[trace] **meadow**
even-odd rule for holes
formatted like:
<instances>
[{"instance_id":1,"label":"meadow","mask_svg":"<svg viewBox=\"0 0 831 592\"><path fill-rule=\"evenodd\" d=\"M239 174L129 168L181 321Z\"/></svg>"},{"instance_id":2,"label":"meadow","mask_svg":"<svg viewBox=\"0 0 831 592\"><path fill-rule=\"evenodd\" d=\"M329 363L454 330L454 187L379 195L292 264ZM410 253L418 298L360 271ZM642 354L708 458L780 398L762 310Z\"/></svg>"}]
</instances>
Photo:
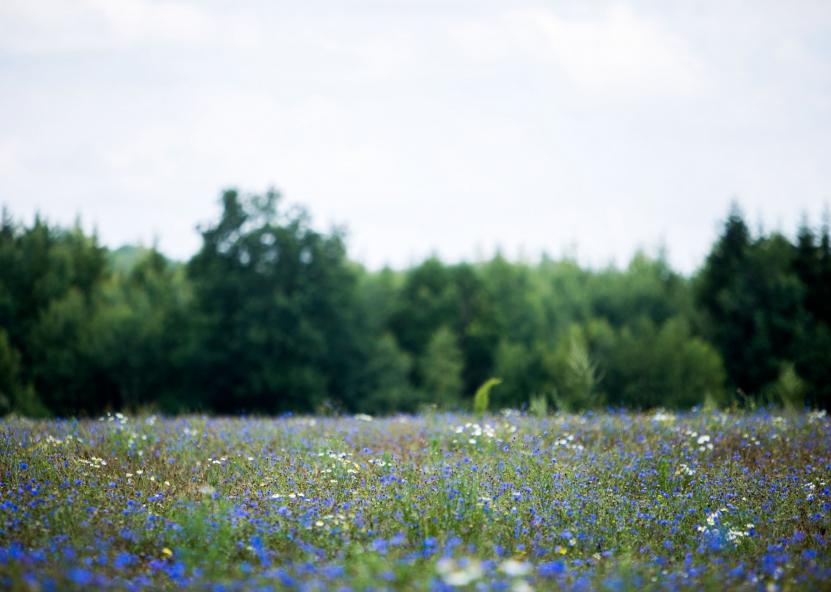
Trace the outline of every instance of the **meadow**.
<instances>
[{"instance_id":1,"label":"meadow","mask_svg":"<svg viewBox=\"0 0 831 592\"><path fill-rule=\"evenodd\" d=\"M192 416L178 418L109 416L96 420L31 420L10 418L0 421L0 588L14 590L158 590L182 588L213 590L356 590L360 589L591 590L697 589L784 590L831 588L831 422L824 412L766 412L606 413L534 417L513 411L480 417L450 414L403 415L380 419L362 415L345 417L215 418Z\"/></svg>"}]
</instances>

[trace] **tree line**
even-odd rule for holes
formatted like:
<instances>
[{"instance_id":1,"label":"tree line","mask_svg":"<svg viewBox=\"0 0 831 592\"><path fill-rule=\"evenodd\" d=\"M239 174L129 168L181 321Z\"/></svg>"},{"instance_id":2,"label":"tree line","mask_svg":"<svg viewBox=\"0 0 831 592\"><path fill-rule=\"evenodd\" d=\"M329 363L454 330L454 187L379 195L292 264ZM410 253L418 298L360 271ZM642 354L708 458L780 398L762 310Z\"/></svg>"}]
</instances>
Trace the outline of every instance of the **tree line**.
<instances>
[{"instance_id":1,"label":"tree line","mask_svg":"<svg viewBox=\"0 0 831 592\"><path fill-rule=\"evenodd\" d=\"M502 380L490 393L490 407L577 410L596 408L686 408L705 404L831 406L831 250L828 223L816 229L805 220L793 241L781 233L751 232L737 206L732 208L702 267L691 277L676 273L662 256L636 255L626 267L587 268L568 258L513 263L499 254L485 262L448 265L434 257L406 270L369 271L348 258L342 230L317 231L304 208L286 205L276 192L247 196L231 189L222 195L220 218L200 229L202 248L186 263L171 261L156 249L130 247L109 251L77 225L63 229L37 216L29 226L17 222L4 210L0 227L0 412L39 416L95 415L107 410L154 408L162 412L269 413L338 411L380 413L469 408L475 390L493 376Z\"/></svg>"}]
</instances>

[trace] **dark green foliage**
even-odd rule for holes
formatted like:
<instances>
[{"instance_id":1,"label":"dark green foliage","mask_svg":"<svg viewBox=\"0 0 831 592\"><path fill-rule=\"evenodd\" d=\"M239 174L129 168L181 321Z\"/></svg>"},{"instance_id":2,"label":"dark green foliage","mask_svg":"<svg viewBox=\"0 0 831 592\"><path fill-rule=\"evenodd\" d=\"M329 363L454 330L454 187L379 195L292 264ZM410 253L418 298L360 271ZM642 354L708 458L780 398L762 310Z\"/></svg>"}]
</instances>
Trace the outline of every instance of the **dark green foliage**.
<instances>
[{"instance_id":1,"label":"dark green foliage","mask_svg":"<svg viewBox=\"0 0 831 592\"><path fill-rule=\"evenodd\" d=\"M600 390L602 376L596 356L590 352L587 331L581 326L573 325L560 342L548 361L553 383L552 398L558 409L565 411L576 411L599 407L603 402L605 397Z\"/></svg>"},{"instance_id":2,"label":"dark green foliage","mask_svg":"<svg viewBox=\"0 0 831 592\"><path fill-rule=\"evenodd\" d=\"M275 413L322 409L372 413L416 411L426 404L448 409L472 408L474 391L492 376L503 380L489 395L489 409L533 406L538 415L549 409L692 407L707 402L831 406L831 248L827 222L817 229L803 222L793 243L779 233L754 236L735 206L701 270L691 280L674 272L662 256L636 255L626 268L585 269L571 259L513 263L498 255L486 263L446 265L434 257L408 270L371 272L348 260L341 231L315 231L304 209L286 207L275 192L246 197L230 190L222 195L220 217L201 229L202 249L186 264L169 261L153 248L124 247L110 253L77 226L62 230L37 217L29 227L20 226L5 212L0 225L0 413L97 415L106 410L156 407L166 412Z\"/></svg>"},{"instance_id":3,"label":"dark green foliage","mask_svg":"<svg viewBox=\"0 0 831 592\"><path fill-rule=\"evenodd\" d=\"M432 336L419 363L422 388L428 401L446 409L451 409L460 407L462 396L463 383L462 374L464 367L464 361L455 336L451 330L446 327L440 327Z\"/></svg>"},{"instance_id":4,"label":"dark green foliage","mask_svg":"<svg viewBox=\"0 0 831 592\"><path fill-rule=\"evenodd\" d=\"M223 212L218 224L202 229L203 247L188 264L188 274L193 290L194 349L191 353L193 389L209 408L222 412L246 411L271 412L294 410L310 411L327 400L354 402L353 377L361 360L357 342L359 328L355 318L355 277L346 260L341 233L321 234L310 227L308 215L301 209L282 210L276 192L245 198L230 190L223 195Z\"/></svg>"},{"instance_id":5,"label":"dark green foliage","mask_svg":"<svg viewBox=\"0 0 831 592\"><path fill-rule=\"evenodd\" d=\"M689 408L708 400L724 400L725 372L720 357L713 347L702 339L691 334L688 322L681 318L672 318L659 326L646 319L619 330L613 347L607 347L605 352L606 360L601 359L601 367L605 368L604 386L612 396L608 402L614 406L645 409L663 406L674 408Z\"/></svg>"},{"instance_id":6,"label":"dark green foliage","mask_svg":"<svg viewBox=\"0 0 831 592\"><path fill-rule=\"evenodd\" d=\"M394 333L402 347L415 357L421 357L426 351L429 343L439 329L446 327L454 334L463 357L462 378L462 390L470 394L488 375L498 337L492 306L479 271L469 264L446 266L434 257L406 272L403 284L396 294L389 320L388 329ZM423 375L417 374L412 376L418 385L422 386Z\"/></svg>"},{"instance_id":7,"label":"dark green foliage","mask_svg":"<svg viewBox=\"0 0 831 592\"><path fill-rule=\"evenodd\" d=\"M183 408L179 395L184 384L183 375L186 371L186 347L188 331L189 297L183 270L173 265L154 249L144 250L140 258L122 272L115 274L102 290L103 303L94 319L103 346L98 356L104 366L106 377L116 388L120 407L133 410L156 403L166 410L178 410Z\"/></svg>"},{"instance_id":8,"label":"dark green foliage","mask_svg":"<svg viewBox=\"0 0 831 592\"><path fill-rule=\"evenodd\" d=\"M795 373L806 381L805 394L805 403L814 407L831 407L831 246L827 218L817 236L805 222L798 233L796 254L794 258L793 268L804 288L804 309L801 319L794 332L793 360Z\"/></svg>"},{"instance_id":9,"label":"dark green foliage","mask_svg":"<svg viewBox=\"0 0 831 592\"><path fill-rule=\"evenodd\" d=\"M5 331L0 327L0 414L6 414L10 412L32 417L41 417L48 416L48 411L39 399L31 385L24 385L22 382L20 360L20 354L10 345Z\"/></svg>"},{"instance_id":10,"label":"dark green foliage","mask_svg":"<svg viewBox=\"0 0 831 592\"><path fill-rule=\"evenodd\" d=\"M663 258L651 259L643 253L637 253L625 271L614 269L606 270L592 277L589 285L593 316L606 319L612 326L619 327L631 324L634 319L646 318L655 323L660 324L677 315L691 316L694 306L691 293L684 279L672 270Z\"/></svg>"},{"instance_id":11,"label":"dark green foliage","mask_svg":"<svg viewBox=\"0 0 831 592\"><path fill-rule=\"evenodd\" d=\"M733 387L748 393L757 393L777 376L780 363L786 356L790 343L789 330L798 313L801 287L797 278L790 270L793 252L786 240L780 235L753 241L739 211L734 208L727 221L724 232L710 254L699 278L698 294L706 319L706 331L722 355Z\"/></svg>"},{"instance_id":12,"label":"dark green foliage","mask_svg":"<svg viewBox=\"0 0 831 592\"><path fill-rule=\"evenodd\" d=\"M506 407L527 401L532 397L550 388L547 375L544 370L540 352L521 343L504 340L499 344L495 357L495 365L493 374L503 380L502 384L490 394L490 408L496 408Z\"/></svg>"},{"instance_id":13,"label":"dark green foliage","mask_svg":"<svg viewBox=\"0 0 831 592\"><path fill-rule=\"evenodd\" d=\"M738 209L734 206L719 238L697 280L697 298L704 316L704 332L722 356L730 385L751 398L764 397L781 377L793 372L796 379L806 379L805 402L813 406L828 407L831 402L831 344L828 312L831 280L828 268L829 255L827 225L823 227L819 243L806 221L800 227L795 246L780 234L752 237Z\"/></svg>"},{"instance_id":14,"label":"dark green foliage","mask_svg":"<svg viewBox=\"0 0 831 592\"><path fill-rule=\"evenodd\" d=\"M94 237L87 237L78 226L68 231L51 227L38 217L29 229L22 229L15 225L8 215L4 214L0 234L0 328L5 329L10 346L20 354L20 382L31 386L48 408L58 414L74 413L116 403L113 390L100 374L99 341L91 320L98 310L100 302L100 289L106 273L106 253Z\"/></svg>"},{"instance_id":15,"label":"dark green foliage","mask_svg":"<svg viewBox=\"0 0 831 592\"><path fill-rule=\"evenodd\" d=\"M476 391L473 398L473 412L481 416L488 412L490 405L490 393L495 387L501 384L501 379L495 378L490 378L481 385L479 387Z\"/></svg>"},{"instance_id":16,"label":"dark green foliage","mask_svg":"<svg viewBox=\"0 0 831 592\"><path fill-rule=\"evenodd\" d=\"M391 413L396 411L415 412L423 401L422 394L413 388L410 379L413 364L411 356L400 348L392 334L386 333L374 340L361 375L360 392L365 393L355 404L356 411L375 413Z\"/></svg>"}]
</instances>

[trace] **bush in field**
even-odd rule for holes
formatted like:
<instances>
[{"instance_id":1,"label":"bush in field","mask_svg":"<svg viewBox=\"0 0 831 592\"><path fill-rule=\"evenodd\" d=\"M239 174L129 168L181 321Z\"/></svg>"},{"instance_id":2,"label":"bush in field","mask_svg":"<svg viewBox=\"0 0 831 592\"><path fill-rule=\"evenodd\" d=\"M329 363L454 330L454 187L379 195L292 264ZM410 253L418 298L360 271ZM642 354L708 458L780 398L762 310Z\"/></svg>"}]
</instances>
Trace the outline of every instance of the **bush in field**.
<instances>
[{"instance_id":1,"label":"bush in field","mask_svg":"<svg viewBox=\"0 0 831 592\"><path fill-rule=\"evenodd\" d=\"M493 389L494 388L502 383L502 380L497 378L490 378L481 385L475 392L473 400L473 410L475 414L480 415L486 414L490 406L490 394Z\"/></svg>"}]
</instances>

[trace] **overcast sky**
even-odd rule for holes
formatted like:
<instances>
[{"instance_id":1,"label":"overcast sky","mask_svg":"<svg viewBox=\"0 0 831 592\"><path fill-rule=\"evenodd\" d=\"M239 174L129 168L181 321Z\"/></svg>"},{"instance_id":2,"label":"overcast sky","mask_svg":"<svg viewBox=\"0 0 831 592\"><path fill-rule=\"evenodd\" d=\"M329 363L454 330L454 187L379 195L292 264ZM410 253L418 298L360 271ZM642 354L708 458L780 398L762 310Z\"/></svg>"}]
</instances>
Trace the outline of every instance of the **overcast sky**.
<instances>
[{"instance_id":1,"label":"overcast sky","mask_svg":"<svg viewBox=\"0 0 831 592\"><path fill-rule=\"evenodd\" d=\"M80 213L87 229L95 224L105 245L155 241L169 255L185 259L199 246L195 224L216 218L219 190L232 185L251 192L274 186L290 201L306 204L321 229L335 223L348 227L351 256L372 266L411 264L434 252L452 261L490 256L498 245L509 256L557 255L574 248L586 264L625 263L637 248L665 245L675 266L689 272L701 262L732 199L739 200L751 222L791 232L804 211L818 221L831 192L831 1L689 2L540 2L475 0L244 2L121 0L1 0L0 5L0 202L27 222L37 209L54 222L69 223Z\"/></svg>"}]
</instances>

